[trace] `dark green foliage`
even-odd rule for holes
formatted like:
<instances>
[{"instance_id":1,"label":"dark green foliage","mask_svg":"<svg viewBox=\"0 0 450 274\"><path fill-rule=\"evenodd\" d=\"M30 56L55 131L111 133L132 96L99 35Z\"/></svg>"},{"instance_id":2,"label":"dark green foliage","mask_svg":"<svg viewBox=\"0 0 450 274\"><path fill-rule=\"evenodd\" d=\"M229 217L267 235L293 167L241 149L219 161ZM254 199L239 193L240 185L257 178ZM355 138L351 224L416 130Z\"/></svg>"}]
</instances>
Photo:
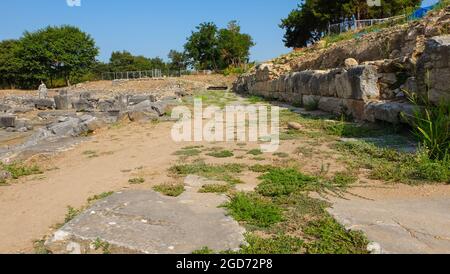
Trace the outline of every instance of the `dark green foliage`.
<instances>
[{"instance_id":1,"label":"dark green foliage","mask_svg":"<svg viewBox=\"0 0 450 274\"><path fill-rule=\"evenodd\" d=\"M261 227L268 227L281 221L282 221L282 209L275 205L269 200L261 197L255 194L239 193L232 197L230 202L225 205L225 206L229 211L231 215L238 221L242 221L250 225Z\"/></svg>"},{"instance_id":2,"label":"dark green foliage","mask_svg":"<svg viewBox=\"0 0 450 274\"><path fill-rule=\"evenodd\" d=\"M165 71L167 67L165 62L159 57L153 58L149 58L142 56L133 56L130 52L126 51L116 51L111 54L110 61L108 65L108 70L114 72L139 71L146 71L154 69L159 69Z\"/></svg>"},{"instance_id":3,"label":"dark green foliage","mask_svg":"<svg viewBox=\"0 0 450 274\"><path fill-rule=\"evenodd\" d=\"M49 27L33 32L25 32L22 38L17 41L2 41L0 48L0 83L23 88L35 88L41 80L45 81L51 85L54 79L63 79L67 83L78 80L97 64L95 59L99 52L94 40L87 34L75 27L69 26L62 26L60 27Z\"/></svg>"},{"instance_id":4,"label":"dark green foliage","mask_svg":"<svg viewBox=\"0 0 450 274\"><path fill-rule=\"evenodd\" d=\"M187 58L189 59L190 65L200 70L222 70L231 66L234 67L238 67L247 62L250 54L250 48L255 45L250 35L240 33L241 30L239 25L235 21L231 21L226 29L219 29L213 22L204 23L200 24L187 40L188 40L184 47Z\"/></svg>"},{"instance_id":5,"label":"dark green foliage","mask_svg":"<svg viewBox=\"0 0 450 274\"><path fill-rule=\"evenodd\" d=\"M350 18L354 15L359 19L384 18L404 13L406 8L420 5L421 0L406 0L386 1L382 0L382 7L369 7L366 0L344 0L340 1L318 0L306 0L301 3L298 8L292 11L287 18L283 19L280 25L286 32L284 38L285 45L288 47L302 47L306 46L310 43L320 40L323 32L327 30L329 24L340 23L345 18Z\"/></svg>"},{"instance_id":6,"label":"dark green foliage","mask_svg":"<svg viewBox=\"0 0 450 274\"><path fill-rule=\"evenodd\" d=\"M170 60L169 64L168 65L169 69L175 71L179 71L186 70L187 68L188 62L186 54L183 52L179 52L175 50L171 50L168 55L168 57Z\"/></svg>"}]
</instances>

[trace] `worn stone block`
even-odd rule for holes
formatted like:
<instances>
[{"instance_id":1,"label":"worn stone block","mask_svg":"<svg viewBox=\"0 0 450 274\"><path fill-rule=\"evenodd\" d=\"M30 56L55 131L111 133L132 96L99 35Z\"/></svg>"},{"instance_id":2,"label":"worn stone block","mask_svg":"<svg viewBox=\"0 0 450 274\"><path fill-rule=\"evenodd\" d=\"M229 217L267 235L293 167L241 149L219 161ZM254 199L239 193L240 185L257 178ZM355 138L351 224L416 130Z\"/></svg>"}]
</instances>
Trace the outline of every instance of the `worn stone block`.
<instances>
[{"instance_id":1,"label":"worn stone block","mask_svg":"<svg viewBox=\"0 0 450 274\"><path fill-rule=\"evenodd\" d=\"M11 127L15 127L16 121L16 116L10 115L3 115L1 116L0 117L0 127L5 128Z\"/></svg>"}]
</instances>

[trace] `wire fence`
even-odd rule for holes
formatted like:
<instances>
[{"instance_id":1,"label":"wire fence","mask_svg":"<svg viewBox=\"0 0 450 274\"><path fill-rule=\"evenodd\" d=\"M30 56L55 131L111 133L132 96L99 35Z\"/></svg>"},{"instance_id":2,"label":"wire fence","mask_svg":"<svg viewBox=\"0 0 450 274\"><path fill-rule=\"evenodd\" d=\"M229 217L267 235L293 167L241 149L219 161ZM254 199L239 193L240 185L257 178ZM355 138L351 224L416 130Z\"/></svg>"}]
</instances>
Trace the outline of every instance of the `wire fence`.
<instances>
[{"instance_id":1,"label":"wire fence","mask_svg":"<svg viewBox=\"0 0 450 274\"><path fill-rule=\"evenodd\" d=\"M112 72L102 72L102 80L133 80L154 79L158 79L166 77L180 77L186 75L208 75L213 74L213 71L207 70L171 70L151 69L153 70L139 71Z\"/></svg>"},{"instance_id":2,"label":"wire fence","mask_svg":"<svg viewBox=\"0 0 450 274\"><path fill-rule=\"evenodd\" d=\"M347 19L340 23L334 24L329 24L327 31L325 34L326 35L338 34L350 31L355 31L361 29L379 24L395 24L407 20L407 15L401 15L397 16L388 18L376 19L356 20L355 18Z\"/></svg>"}]
</instances>

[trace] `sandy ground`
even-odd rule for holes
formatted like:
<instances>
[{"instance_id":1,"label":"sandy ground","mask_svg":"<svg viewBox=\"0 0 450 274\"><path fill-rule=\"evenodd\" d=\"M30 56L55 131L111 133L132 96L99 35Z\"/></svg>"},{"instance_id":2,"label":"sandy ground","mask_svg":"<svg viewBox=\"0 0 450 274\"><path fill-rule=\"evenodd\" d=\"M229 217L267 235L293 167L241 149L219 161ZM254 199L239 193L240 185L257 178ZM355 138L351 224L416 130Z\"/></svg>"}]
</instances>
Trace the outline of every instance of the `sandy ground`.
<instances>
[{"instance_id":1,"label":"sandy ground","mask_svg":"<svg viewBox=\"0 0 450 274\"><path fill-rule=\"evenodd\" d=\"M84 143L72 150L61 154L51 160L49 165L58 168L43 175L25 179L18 183L0 189L0 249L0 253L32 252L32 241L41 238L50 232L49 227L62 222L67 211L67 206L79 208L86 204L87 199L92 196L106 192L132 188L127 181L143 167L150 171L145 176L148 182L164 182L171 179L164 176L165 171L172 161L177 158L171 154L178 149L168 136L170 124L165 123L157 125L131 125L101 133L92 141ZM88 158L85 151L97 151L99 156L94 158Z\"/></svg>"}]
</instances>

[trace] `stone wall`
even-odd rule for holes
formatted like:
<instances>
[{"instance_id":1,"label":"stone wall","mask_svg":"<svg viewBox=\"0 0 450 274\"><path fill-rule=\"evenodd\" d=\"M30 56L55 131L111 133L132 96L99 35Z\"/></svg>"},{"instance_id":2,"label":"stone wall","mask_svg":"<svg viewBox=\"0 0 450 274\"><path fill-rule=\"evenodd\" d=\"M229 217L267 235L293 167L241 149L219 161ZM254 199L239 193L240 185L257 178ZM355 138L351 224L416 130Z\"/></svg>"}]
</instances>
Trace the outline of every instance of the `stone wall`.
<instances>
[{"instance_id":1,"label":"stone wall","mask_svg":"<svg viewBox=\"0 0 450 274\"><path fill-rule=\"evenodd\" d=\"M367 120L371 121L382 120L388 121L394 123L400 122L400 112L411 109L408 105L400 102L384 107L375 103L380 97L379 78L379 74L375 65L357 65L346 69L342 68L327 70L310 70L299 72L293 72L282 76L276 79L272 79L267 67L258 68L259 73L247 75L242 77L235 83L234 90L239 93L261 96L267 98L287 102L294 105L300 105L317 104L318 109L338 115L343 114L349 115L359 120Z\"/></svg>"},{"instance_id":2,"label":"stone wall","mask_svg":"<svg viewBox=\"0 0 450 274\"><path fill-rule=\"evenodd\" d=\"M373 122L379 120L394 123L401 123L401 112L411 113L413 109L405 96L405 91L416 93L426 93L426 86L429 86L429 95L432 102L437 103L450 99L450 35L432 37L426 42L426 46L417 63L417 71L415 66L409 66L410 60L406 58L401 58L367 61L360 65L353 59L344 60L345 67L325 70L304 70L299 72L293 71L280 76L273 72L273 64L263 64L258 66L255 72L241 76L234 84L234 90L239 93L261 96L267 98L286 102L296 105L302 105L315 104L321 110L339 115L344 114L349 115L358 120L365 120Z\"/></svg>"},{"instance_id":3,"label":"stone wall","mask_svg":"<svg viewBox=\"0 0 450 274\"><path fill-rule=\"evenodd\" d=\"M417 71L417 82L419 90L426 96L424 92L428 91L429 98L433 103L437 104L443 101L450 101L450 35L444 35L431 38L426 43L425 50L418 62Z\"/></svg>"}]
</instances>

